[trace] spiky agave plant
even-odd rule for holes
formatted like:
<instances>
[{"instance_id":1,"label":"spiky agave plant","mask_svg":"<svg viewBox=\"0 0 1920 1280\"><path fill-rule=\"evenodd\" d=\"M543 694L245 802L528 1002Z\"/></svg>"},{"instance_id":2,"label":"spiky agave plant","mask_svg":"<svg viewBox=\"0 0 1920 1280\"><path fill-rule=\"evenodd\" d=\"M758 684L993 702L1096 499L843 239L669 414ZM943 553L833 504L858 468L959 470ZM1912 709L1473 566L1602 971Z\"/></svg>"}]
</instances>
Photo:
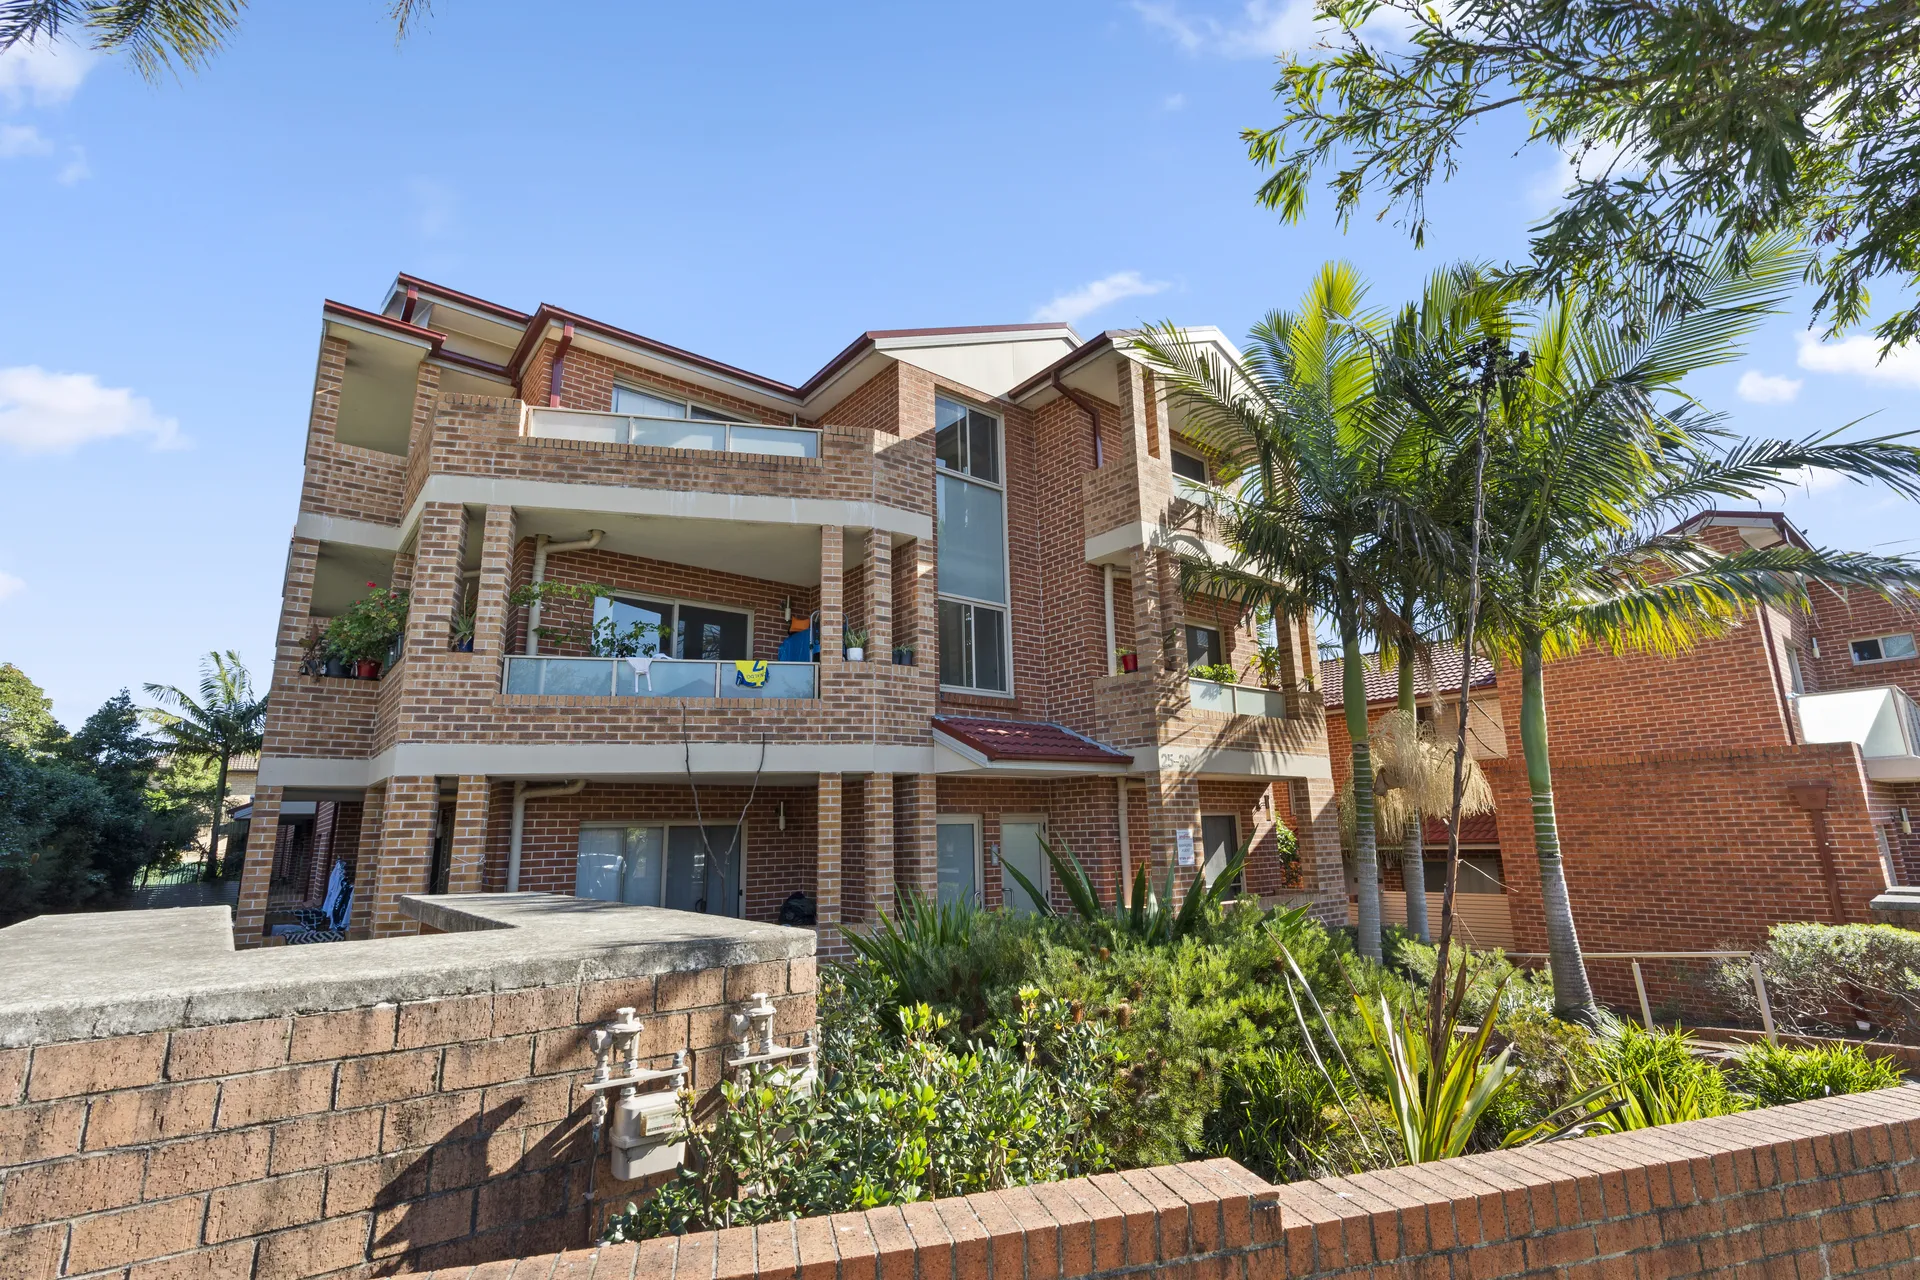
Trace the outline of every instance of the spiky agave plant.
<instances>
[{"instance_id":1,"label":"spiky agave plant","mask_svg":"<svg viewBox=\"0 0 1920 1280\"><path fill-rule=\"evenodd\" d=\"M1088 923L1108 925L1125 938L1153 945L1176 942L1196 931L1209 907L1216 907L1243 870L1250 844L1243 844L1221 874L1209 882L1202 869L1190 883L1177 912L1168 909L1176 894L1176 866L1169 862L1163 897L1151 891L1146 867L1137 868L1130 900L1103 906L1093 880L1064 841L1056 843L1043 838L1040 843L1077 915ZM1012 863L1001 863L1043 914L1057 915L1044 893Z\"/></svg>"}]
</instances>

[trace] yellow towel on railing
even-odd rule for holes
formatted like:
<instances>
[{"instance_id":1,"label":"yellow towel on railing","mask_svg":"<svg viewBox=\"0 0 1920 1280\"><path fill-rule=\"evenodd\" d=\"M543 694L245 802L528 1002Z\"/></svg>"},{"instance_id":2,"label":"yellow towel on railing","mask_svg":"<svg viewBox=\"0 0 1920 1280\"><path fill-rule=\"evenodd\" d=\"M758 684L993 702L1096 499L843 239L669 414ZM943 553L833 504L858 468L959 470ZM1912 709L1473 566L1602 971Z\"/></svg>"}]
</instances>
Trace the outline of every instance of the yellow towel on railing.
<instances>
[{"instance_id":1,"label":"yellow towel on railing","mask_svg":"<svg viewBox=\"0 0 1920 1280\"><path fill-rule=\"evenodd\" d=\"M736 669L736 684L754 687L764 686L768 677L768 663L764 661L736 661L734 665Z\"/></svg>"}]
</instances>

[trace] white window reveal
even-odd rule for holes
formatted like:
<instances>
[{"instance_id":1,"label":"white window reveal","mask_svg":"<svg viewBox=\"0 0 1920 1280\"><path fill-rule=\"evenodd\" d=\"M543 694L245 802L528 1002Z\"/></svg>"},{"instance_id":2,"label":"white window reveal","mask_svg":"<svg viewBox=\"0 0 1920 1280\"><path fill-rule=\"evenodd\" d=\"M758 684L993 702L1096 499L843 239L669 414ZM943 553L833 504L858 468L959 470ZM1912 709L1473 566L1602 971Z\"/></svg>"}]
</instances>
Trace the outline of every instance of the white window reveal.
<instances>
[{"instance_id":1,"label":"white window reveal","mask_svg":"<svg viewBox=\"0 0 1920 1280\"><path fill-rule=\"evenodd\" d=\"M1885 635L1852 641L1850 647L1852 660L1855 665L1914 658L1917 654L1914 633L1894 633Z\"/></svg>"},{"instance_id":2,"label":"white window reveal","mask_svg":"<svg viewBox=\"0 0 1920 1280\"><path fill-rule=\"evenodd\" d=\"M1009 693L1008 574L1005 492L1001 466L1001 424L996 417L943 397L936 399L936 428L939 668L941 686L957 690L996 693Z\"/></svg>"},{"instance_id":3,"label":"white window reveal","mask_svg":"<svg viewBox=\"0 0 1920 1280\"><path fill-rule=\"evenodd\" d=\"M738 917L743 914L744 830L734 826L670 823L654 825L583 825L580 830L574 895L582 898Z\"/></svg>"}]
</instances>

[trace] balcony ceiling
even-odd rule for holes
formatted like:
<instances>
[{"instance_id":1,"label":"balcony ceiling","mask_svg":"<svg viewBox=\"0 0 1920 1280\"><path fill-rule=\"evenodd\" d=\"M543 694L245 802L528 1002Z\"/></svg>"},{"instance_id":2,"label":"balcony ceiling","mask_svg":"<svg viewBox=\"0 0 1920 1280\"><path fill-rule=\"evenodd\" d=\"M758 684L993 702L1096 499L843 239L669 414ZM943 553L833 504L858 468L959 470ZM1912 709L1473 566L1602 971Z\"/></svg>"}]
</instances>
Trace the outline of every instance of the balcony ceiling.
<instances>
[{"instance_id":1,"label":"balcony ceiling","mask_svg":"<svg viewBox=\"0 0 1920 1280\"><path fill-rule=\"evenodd\" d=\"M520 509L520 532L523 537L547 533L554 542L584 539L591 528L602 528L606 534L601 550L644 557L810 588L820 583L818 528L807 526L760 524L720 520L600 515Z\"/></svg>"}]
</instances>

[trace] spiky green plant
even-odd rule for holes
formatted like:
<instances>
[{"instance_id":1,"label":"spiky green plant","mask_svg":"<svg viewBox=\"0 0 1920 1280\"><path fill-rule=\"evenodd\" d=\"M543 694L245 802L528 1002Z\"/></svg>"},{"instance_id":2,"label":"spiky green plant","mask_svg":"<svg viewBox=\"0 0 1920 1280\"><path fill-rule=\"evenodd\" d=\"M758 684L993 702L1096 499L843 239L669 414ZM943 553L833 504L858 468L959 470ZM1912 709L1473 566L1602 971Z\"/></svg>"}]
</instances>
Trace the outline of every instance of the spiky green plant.
<instances>
[{"instance_id":1,"label":"spiky green plant","mask_svg":"<svg viewBox=\"0 0 1920 1280\"><path fill-rule=\"evenodd\" d=\"M1151 891L1146 867L1137 868L1129 903L1117 900L1109 907L1102 905L1096 885L1063 839L1056 844L1043 837L1040 842L1070 903L1083 922L1111 927L1123 937L1149 945L1171 944L1192 934L1204 920L1209 909L1218 908L1228 887L1238 879L1244 868L1250 844L1243 844L1221 874L1209 882L1202 869L1190 883L1177 911L1167 909L1176 894L1176 866L1169 862L1163 896ZM1002 864L1043 914L1057 914L1043 892L1011 862Z\"/></svg>"}]
</instances>

